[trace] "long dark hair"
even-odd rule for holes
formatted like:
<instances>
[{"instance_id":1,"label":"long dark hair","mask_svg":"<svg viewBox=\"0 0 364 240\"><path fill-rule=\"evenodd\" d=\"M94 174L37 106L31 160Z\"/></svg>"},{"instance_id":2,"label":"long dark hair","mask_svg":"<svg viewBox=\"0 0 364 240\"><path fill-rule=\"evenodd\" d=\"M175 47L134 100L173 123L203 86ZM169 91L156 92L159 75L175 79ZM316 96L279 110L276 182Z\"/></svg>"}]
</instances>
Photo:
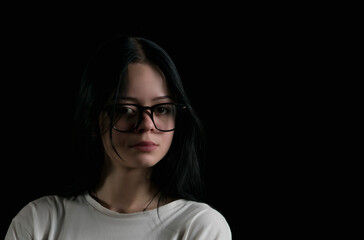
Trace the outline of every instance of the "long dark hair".
<instances>
[{"instance_id":1,"label":"long dark hair","mask_svg":"<svg viewBox=\"0 0 364 240\"><path fill-rule=\"evenodd\" d=\"M86 67L82 77L75 115L74 142L74 160L81 171L75 183L62 194L73 198L82 193L94 191L100 180L104 158L104 152L99 127L99 116L105 105L111 96L119 94L126 85L126 73L128 64L137 62L150 64L158 68L164 75L175 102L185 105L186 110L177 123L172 144L166 156L153 167L152 180L157 186L161 192L161 198L168 197L199 201L204 198L203 178L201 174L201 161L204 156L205 143L203 127L199 118L193 109L181 82L180 76L174 63L168 54L158 45L153 41L140 37L117 35L102 44L97 50Z\"/></svg>"}]
</instances>

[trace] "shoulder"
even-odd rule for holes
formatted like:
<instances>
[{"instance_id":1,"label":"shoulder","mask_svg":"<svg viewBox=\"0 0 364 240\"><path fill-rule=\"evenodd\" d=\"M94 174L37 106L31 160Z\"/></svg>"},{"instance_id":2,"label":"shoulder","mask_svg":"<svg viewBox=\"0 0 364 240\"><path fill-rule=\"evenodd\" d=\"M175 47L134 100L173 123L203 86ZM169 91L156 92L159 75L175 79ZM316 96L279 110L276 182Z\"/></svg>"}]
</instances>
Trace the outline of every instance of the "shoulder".
<instances>
[{"instance_id":1,"label":"shoulder","mask_svg":"<svg viewBox=\"0 0 364 240\"><path fill-rule=\"evenodd\" d=\"M192 201L186 201L184 208L184 220L185 224L183 232L188 235L189 239L195 239L193 238L204 239L222 239L227 240L231 239L231 230L227 221L223 215L218 211L209 205L205 203Z\"/></svg>"},{"instance_id":2,"label":"shoulder","mask_svg":"<svg viewBox=\"0 0 364 240\"><path fill-rule=\"evenodd\" d=\"M65 198L57 196L58 195L47 195L34 200L30 202L21 209L21 210L16 217L20 217L31 216L36 217L49 216L50 212L55 214L65 207L64 206L69 200Z\"/></svg>"},{"instance_id":3,"label":"shoulder","mask_svg":"<svg viewBox=\"0 0 364 240\"><path fill-rule=\"evenodd\" d=\"M52 195L48 196L44 196L40 198L34 200L26 204L19 212L15 217L14 219L17 220L23 220L32 218L36 216L42 215L42 213L46 213L54 209L54 206L58 205L59 200L60 201L59 197Z\"/></svg>"},{"instance_id":4,"label":"shoulder","mask_svg":"<svg viewBox=\"0 0 364 240\"><path fill-rule=\"evenodd\" d=\"M65 205L73 201L56 195L47 195L34 200L26 204L18 213L13 219L8 229L7 235L11 236L11 235L15 234L23 236L26 240L25 236L29 237L34 236L36 230L41 231L46 230L54 220L61 218L64 213Z\"/></svg>"}]
</instances>

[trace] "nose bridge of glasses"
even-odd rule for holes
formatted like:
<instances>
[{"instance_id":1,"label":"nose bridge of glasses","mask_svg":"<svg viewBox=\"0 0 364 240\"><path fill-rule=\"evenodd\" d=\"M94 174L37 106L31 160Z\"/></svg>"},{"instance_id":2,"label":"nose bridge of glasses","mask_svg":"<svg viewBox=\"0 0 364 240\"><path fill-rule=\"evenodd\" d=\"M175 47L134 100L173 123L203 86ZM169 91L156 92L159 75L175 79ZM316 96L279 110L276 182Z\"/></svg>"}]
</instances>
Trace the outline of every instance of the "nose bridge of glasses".
<instances>
[{"instance_id":1,"label":"nose bridge of glasses","mask_svg":"<svg viewBox=\"0 0 364 240\"><path fill-rule=\"evenodd\" d=\"M149 125L151 128L151 126L155 127L155 125L152 114L152 109L151 107L139 106L138 109L139 112L138 115L137 125L136 123L135 129L140 129L140 128L144 129L146 126L145 124ZM148 122L150 123L147 123Z\"/></svg>"},{"instance_id":2,"label":"nose bridge of glasses","mask_svg":"<svg viewBox=\"0 0 364 240\"><path fill-rule=\"evenodd\" d=\"M139 114L142 115L145 113L151 117L152 113L152 107L146 106L139 106Z\"/></svg>"},{"instance_id":3,"label":"nose bridge of glasses","mask_svg":"<svg viewBox=\"0 0 364 240\"><path fill-rule=\"evenodd\" d=\"M143 121L144 119L145 113L151 120L152 122L153 120L152 111L152 107L144 106L139 106L139 122Z\"/></svg>"}]
</instances>

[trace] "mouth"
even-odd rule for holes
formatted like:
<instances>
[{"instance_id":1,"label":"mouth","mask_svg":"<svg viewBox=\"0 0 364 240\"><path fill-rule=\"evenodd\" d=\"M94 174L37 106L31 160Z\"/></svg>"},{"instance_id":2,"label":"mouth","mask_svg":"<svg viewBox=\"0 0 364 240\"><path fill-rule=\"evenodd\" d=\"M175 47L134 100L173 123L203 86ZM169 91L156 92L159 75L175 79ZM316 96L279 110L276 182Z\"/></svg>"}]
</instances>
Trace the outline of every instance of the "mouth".
<instances>
[{"instance_id":1,"label":"mouth","mask_svg":"<svg viewBox=\"0 0 364 240\"><path fill-rule=\"evenodd\" d=\"M151 141L143 141L141 142L140 142L131 146L133 148L139 151L144 152L150 152L156 149L158 146L157 144Z\"/></svg>"}]
</instances>

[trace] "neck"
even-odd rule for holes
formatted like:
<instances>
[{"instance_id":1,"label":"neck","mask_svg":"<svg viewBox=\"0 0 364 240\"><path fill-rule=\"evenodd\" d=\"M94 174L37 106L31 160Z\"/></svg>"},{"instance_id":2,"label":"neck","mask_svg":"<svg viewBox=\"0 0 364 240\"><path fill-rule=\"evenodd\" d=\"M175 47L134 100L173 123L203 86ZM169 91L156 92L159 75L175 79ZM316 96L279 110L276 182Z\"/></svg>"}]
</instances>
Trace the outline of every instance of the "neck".
<instances>
[{"instance_id":1,"label":"neck","mask_svg":"<svg viewBox=\"0 0 364 240\"><path fill-rule=\"evenodd\" d=\"M97 201L105 207L111 210L122 213L132 213L154 208L157 206L158 199L156 195L158 191L156 187L151 183L150 179L152 168L139 169L117 168L111 168L113 169L106 172L100 185L94 194Z\"/></svg>"}]
</instances>

